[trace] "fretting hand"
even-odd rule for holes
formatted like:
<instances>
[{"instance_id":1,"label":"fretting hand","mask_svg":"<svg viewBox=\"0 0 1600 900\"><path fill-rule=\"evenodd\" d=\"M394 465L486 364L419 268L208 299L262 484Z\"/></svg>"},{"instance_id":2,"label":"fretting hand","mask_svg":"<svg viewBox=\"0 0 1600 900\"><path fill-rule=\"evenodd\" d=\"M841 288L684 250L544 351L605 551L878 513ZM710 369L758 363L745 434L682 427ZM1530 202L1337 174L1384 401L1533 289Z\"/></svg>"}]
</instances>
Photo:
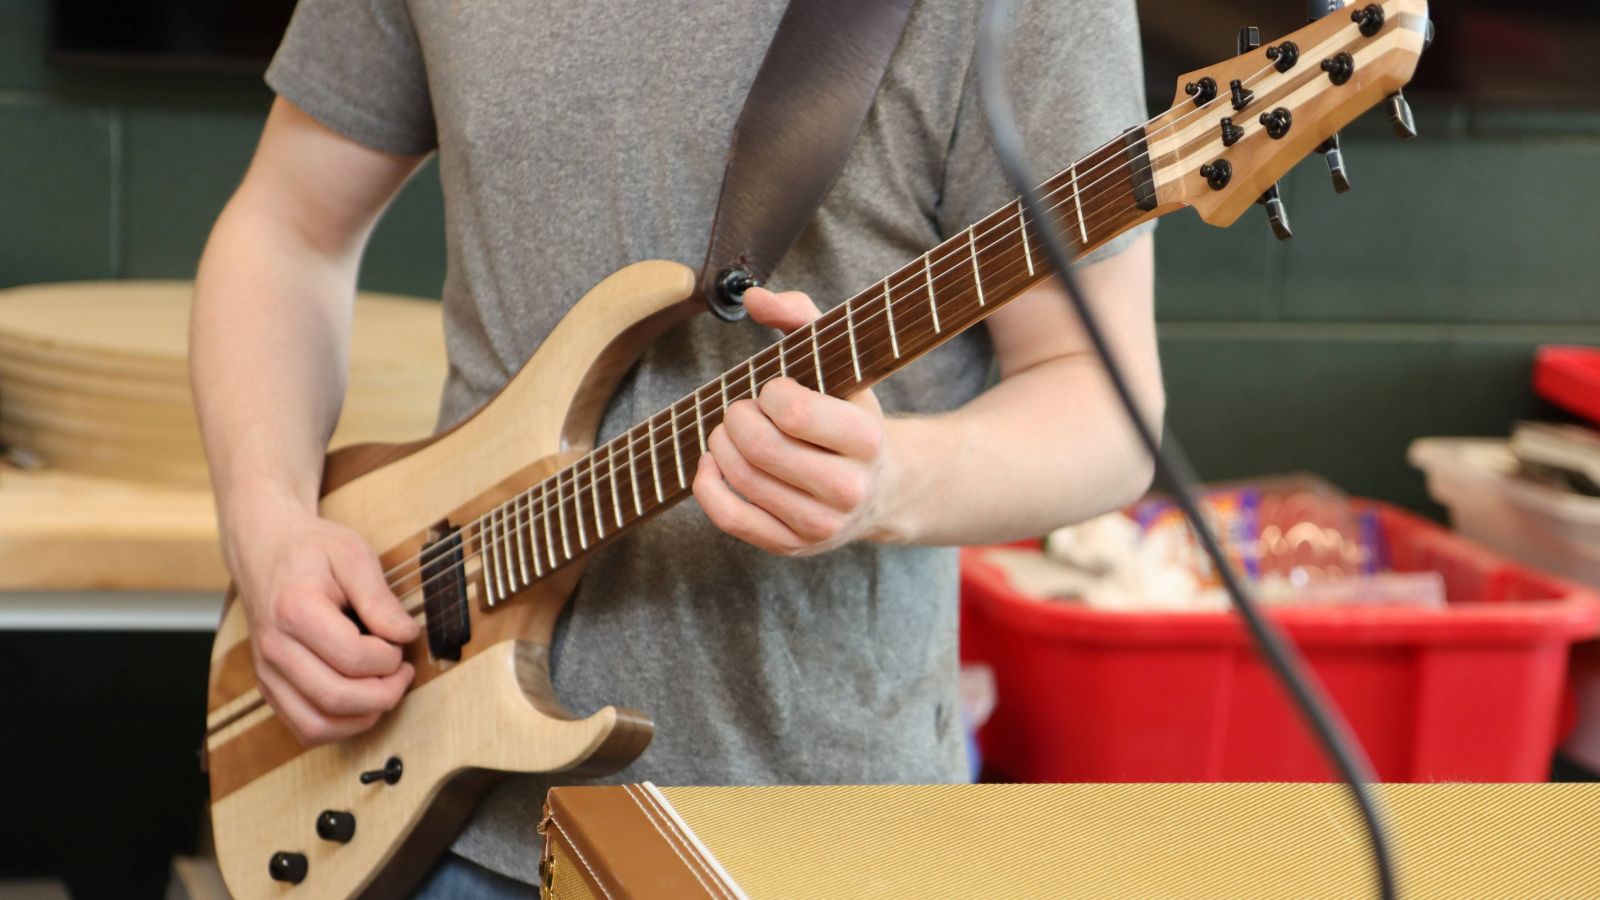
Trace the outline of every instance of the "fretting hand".
<instances>
[{"instance_id":1,"label":"fretting hand","mask_svg":"<svg viewBox=\"0 0 1600 900\"><path fill-rule=\"evenodd\" d=\"M744 399L729 405L723 420L707 437L708 453L701 456L692 491L708 518L722 531L775 554L797 556L824 552L857 539L881 536L886 498L894 470L883 413L871 390L863 390L846 401L814 391L787 377L764 383L756 400ZM788 332L805 325L820 314L808 295L798 292L777 293L753 287L743 297L753 321Z\"/></svg>"}]
</instances>

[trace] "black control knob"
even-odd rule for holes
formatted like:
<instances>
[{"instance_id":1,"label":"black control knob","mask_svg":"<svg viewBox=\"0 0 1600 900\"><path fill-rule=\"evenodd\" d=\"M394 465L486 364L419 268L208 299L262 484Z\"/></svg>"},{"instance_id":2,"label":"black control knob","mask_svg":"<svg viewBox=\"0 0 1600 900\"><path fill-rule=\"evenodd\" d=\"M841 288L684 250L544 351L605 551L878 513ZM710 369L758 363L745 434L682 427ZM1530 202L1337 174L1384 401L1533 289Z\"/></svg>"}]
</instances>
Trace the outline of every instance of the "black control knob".
<instances>
[{"instance_id":1,"label":"black control knob","mask_svg":"<svg viewBox=\"0 0 1600 900\"><path fill-rule=\"evenodd\" d=\"M356 826L356 820L352 812L327 810L319 815L316 821L316 831L319 837L324 840L347 844L354 837Z\"/></svg>"},{"instance_id":2,"label":"black control knob","mask_svg":"<svg viewBox=\"0 0 1600 900\"><path fill-rule=\"evenodd\" d=\"M384 768L360 773L359 779L362 784L371 784L379 781L383 781L390 785L394 785L401 779L403 772L403 765L400 757L391 757L386 762Z\"/></svg>"},{"instance_id":3,"label":"black control knob","mask_svg":"<svg viewBox=\"0 0 1600 900\"><path fill-rule=\"evenodd\" d=\"M274 881L297 884L304 880L308 872L308 862L305 854L280 851L273 854L269 862L269 875Z\"/></svg>"}]
</instances>

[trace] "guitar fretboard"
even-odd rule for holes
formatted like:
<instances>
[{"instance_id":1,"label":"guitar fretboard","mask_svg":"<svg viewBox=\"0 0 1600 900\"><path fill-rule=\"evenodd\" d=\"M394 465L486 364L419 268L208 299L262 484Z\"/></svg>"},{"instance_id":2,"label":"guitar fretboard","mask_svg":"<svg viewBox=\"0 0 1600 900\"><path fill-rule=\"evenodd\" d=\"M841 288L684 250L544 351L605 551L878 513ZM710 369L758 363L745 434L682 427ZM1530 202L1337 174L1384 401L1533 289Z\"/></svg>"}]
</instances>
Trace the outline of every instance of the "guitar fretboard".
<instances>
[{"instance_id":1,"label":"guitar fretboard","mask_svg":"<svg viewBox=\"0 0 1600 900\"><path fill-rule=\"evenodd\" d=\"M492 604L548 576L687 496L707 438L732 403L755 396L772 379L786 377L831 396L848 397L873 385L982 319L1049 275L1034 223L1027 220L1019 200L996 211L688 395L608 441L539 484L485 514L463 531L471 552L481 553L487 598ZM1123 138L1084 157L1040 187L1054 223L1077 258L1142 220L1154 206L1143 129L1131 129Z\"/></svg>"}]
</instances>

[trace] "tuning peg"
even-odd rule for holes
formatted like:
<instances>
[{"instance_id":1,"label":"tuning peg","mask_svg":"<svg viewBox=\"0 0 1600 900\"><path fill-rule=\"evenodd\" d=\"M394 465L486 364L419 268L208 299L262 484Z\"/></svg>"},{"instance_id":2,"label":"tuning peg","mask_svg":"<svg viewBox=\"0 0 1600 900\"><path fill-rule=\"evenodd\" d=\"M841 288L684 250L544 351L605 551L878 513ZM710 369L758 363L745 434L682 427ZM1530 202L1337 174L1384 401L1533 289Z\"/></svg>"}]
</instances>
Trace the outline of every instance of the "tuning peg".
<instances>
[{"instance_id":1,"label":"tuning peg","mask_svg":"<svg viewBox=\"0 0 1600 900\"><path fill-rule=\"evenodd\" d=\"M1337 132L1317 147L1317 151L1324 154L1330 170L1330 174L1336 193L1343 193L1348 191L1351 186L1345 167L1338 133Z\"/></svg>"},{"instance_id":2,"label":"tuning peg","mask_svg":"<svg viewBox=\"0 0 1600 900\"><path fill-rule=\"evenodd\" d=\"M1280 240L1287 240L1293 237L1287 216L1286 207L1280 195L1278 184L1275 182L1258 198L1257 203L1264 205L1271 227L1276 238Z\"/></svg>"},{"instance_id":3,"label":"tuning peg","mask_svg":"<svg viewBox=\"0 0 1600 900\"><path fill-rule=\"evenodd\" d=\"M1243 55L1260 47L1260 34L1258 26L1245 26L1239 30L1236 43L1236 51L1238 55Z\"/></svg>"},{"instance_id":4,"label":"tuning peg","mask_svg":"<svg viewBox=\"0 0 1600 900\"><path fill-rule=\"evenodd\" d=\"M1411 110L1401 91L1397 91L1388 97L1387 104L1389 118L1397 136L1403 140L1409 140L1418 136Z\"/></svg>"}]
</instances>

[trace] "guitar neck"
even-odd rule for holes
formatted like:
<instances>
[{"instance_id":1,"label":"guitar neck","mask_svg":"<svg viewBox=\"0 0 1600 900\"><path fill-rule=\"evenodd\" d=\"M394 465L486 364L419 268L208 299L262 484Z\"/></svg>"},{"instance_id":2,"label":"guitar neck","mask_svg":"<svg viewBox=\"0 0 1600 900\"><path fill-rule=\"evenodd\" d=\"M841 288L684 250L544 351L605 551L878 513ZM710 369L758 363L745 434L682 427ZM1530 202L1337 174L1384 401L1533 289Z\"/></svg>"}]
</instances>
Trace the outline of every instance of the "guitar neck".
<instances>
[{"instance_id":1,"label":"guitar neck","mask_svg":"<svg viewBox=\"0 0 1600 900\"><path fill-rule=\"evenodd\" d=\"M487 564L532 556L534 581L571 563L687 496L707 439L731 403L756 396L764 383L783 376L831 396L845 398L867 389L983 319L1051 274L1040 246L1036 224L1025 218L1020 201L1015 200L724 373L719 377L600 446L536 486L486 514L465 535L486 551ZM1077 258L1155 214L1155 195L1144 129L1139 126L1079 160L1040 186L1054 224ZM491 603L521 580L505 572L502 591L487 577Z\"/></svg>"}]
</instances>

